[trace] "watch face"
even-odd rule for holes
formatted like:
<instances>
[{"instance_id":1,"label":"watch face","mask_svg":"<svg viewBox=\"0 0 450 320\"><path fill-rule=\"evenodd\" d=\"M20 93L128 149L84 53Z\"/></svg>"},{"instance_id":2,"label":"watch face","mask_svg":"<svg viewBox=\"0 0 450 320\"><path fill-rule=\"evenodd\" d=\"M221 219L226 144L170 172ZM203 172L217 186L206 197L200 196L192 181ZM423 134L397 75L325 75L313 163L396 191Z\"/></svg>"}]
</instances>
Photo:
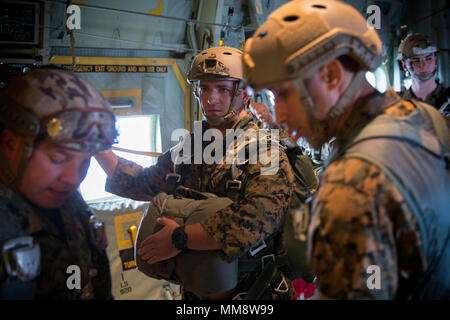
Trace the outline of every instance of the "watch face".
<instances>
[{"instance_id":1,"label":"watch face","mask_svg":"<svg viewBox=\"0 0 450 320\"><path fill-rule=\"evenodd\" d=\"M176 249L184 251L187 247L187 234L185 233L184 226L180 226L175 229L172 234L172 242Z\"/></svg>"}]
</instances>

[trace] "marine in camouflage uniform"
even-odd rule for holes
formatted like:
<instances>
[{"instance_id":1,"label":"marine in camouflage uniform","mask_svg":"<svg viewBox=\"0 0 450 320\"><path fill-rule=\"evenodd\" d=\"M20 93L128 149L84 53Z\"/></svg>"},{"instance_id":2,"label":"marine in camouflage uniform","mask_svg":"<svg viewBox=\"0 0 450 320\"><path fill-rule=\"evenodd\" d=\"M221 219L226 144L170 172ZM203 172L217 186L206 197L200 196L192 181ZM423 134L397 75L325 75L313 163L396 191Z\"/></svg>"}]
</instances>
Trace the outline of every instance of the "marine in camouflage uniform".
<instances>
[{"instance_id":1,"label":"marine in camouflage uniform","mask_svg":"<svg viewBox=\"0 0 450 320\"><path fill-rule=\"evenodd\" d=\"M294 186L294 177L285 153L279 148L279 168L276 174L270 175L261 174L261 169L268 165L254 164L239 165L238 169L242 171L243 189L242 194L238 201L220 211L213 217L201 223L205 230L220 244L222 249L218 252L224 259L231 261L243 255L252 247L278 230L282 218L287 208ZM106 190L120 196L142 201L150 200L161 191L165 191L166 175L173 172L174 165L171 159L170 149L160 157L155 165L148 168L144 168L130 161L120 158L112 179L107 179ZM181 177L180 185L200 191L213 193L219 196L228 196L226 185L227 181L231 179L231 164L226 164L225 153L221 164L178 164L176 171ZM232 129L251 130L259 130L251 116L247 115L236 124ZM207 122L203 121L203 132L209 128ZM202 153L204 149L211 142L203 142Z\"/></svg>"},{"instance_id":2,"label":"marine in camouflage uniform","mask_svg":"<svg viewBox=\"0 0 450 320\"><path fill-rule=\"evenodd\" d=\"M319 278L319 287L322 293L331 298L342 299L393 299L402 295L401 289L411 288L424 273L426 265L426 261L422 247L419 226L405 199L391 180L380 168L366 161L356 158L338 158L329 165L322 174L320 187L313 201L311 222L308 234L309 254L312 265ZM407 116L416 109L414 105L403 100L390 88L386 93L380 94L365 101L351 116L339 131L334 146L336 153L359 130L381 113L396 117ZM380 267L381 290L369 290L367 283L368 276L367 269L370 265L376 265Z\"/></svg>"},{"instance_id":3,"label":"marine in camouflage uniform","mask_svg":"<svg viewBox=\"0 0 450 320\"><path fill-rule=\"evenodd\" d=\"M268 87L274 92L276 105L279 98L296 103L307 119L302 125L310 125L312 132L304 135L315 148L334 136L333 152L321 177L319 187L310 204L304 205L301 211L309 214L308 255L318 279L318 289L314 297L320 299L341 299L448 298L450 293L450 277L448 277L450 225L448 217L448 198L445 193L449 186L449 162L444 153L449 151L449 122L430 106L414 101L403 100L391 88L380 94L364 80L366 70L373 70L380 64L382 44L375 30L369 28L363 16L350 5L340 1L299 1L290 1L273 12L268 19L246 43L244 51L244 69L248 84L258 90ZM371 280L370 269L374 267L381 273L373 275L381 281L379 289ZM344 14L347 20L336 19Z\"/></svg>"},{"instance_id":4,"label":"marine in camouflage uniform","mask_svg":"<svg viewBox=\"0 0 450 320\"><path fill-rule=\"evenodd\" d=\"M1 91L0 135L2 139L0 180L0 244L2 251L0 258L0 295L2 299L111 299L111 276L106 251L107 241L103 226L99 223L76 189L86 172L90 157L99 151L110 148L116 137L115 121L111 106L93 86L68 71L52 67L40 67L14 77ZM12 152L2 141L11 142L11 136L22 140L20 155L10 162ZM31 239L32 243L26 243L23 239Z\"/></svg>"},{"instance_id":5,"label":"marine in camouflage uniform","mask_svg":"<svg viewBox=\"0 0 450 320\"><path fill-rule=\"evenodd\" d=\"M450 87L445 87L442 83L438 82L436 89L430 94L424 102L433 106L439 110L443 107L442 112L445 115L450 116L450 107L449 103L450 95ZM409 100L414 99L422 101L422 100L415 96L413 92L411 87L407 90L401 91L400 96L404 99ZM446 107L443 105L446 104Z\"/></svg>"},{"instance_id":6,"label":"marine in camouflage uniform","mask_svg":"<svg viewBox=\"0 0 450 320\"><path fill-rule=\"evenodd\" d=\"M196 130L197 122L191 135L191 160L174 166L172 154L180 145L162 155L154 166L143 168L134 163L107 153L96 157L108 174L106 190L121 196L138 200L150 200L160 192L171 192L172 183L166 183L166 175L171 174L179 174L181 179L178 184L195 190L232 198L234 202L200 223L201 231L196 233L210 237L203 242L212 243L210 248L200 250L215 250L220 257L227 261L233 261L245 255L250 248L259 246L263 240L279 230L283 217L287 210L294 187L294 176L286 155L281 146L269 132L258 128L250 114L245 109L248 97L242 84L242 53L235 48L223 47L206 49L196 57L188 75L201 106L205 120L201 121L201 130ZM263 165L258 156L256 162L248 161L243 164L231 164L226 158L228 128L232 130L232 134L237 134L240 130L244 135L248 132L267 133L267 157L276 157L279 166L271 173L264 172L271 164ZM199 155L204 155L210 142L203 141L203 135L207 129L220 129L223 140L223 159L215 159L213 164L207 164L202 156L202 162L197 165L193 159ZM167 251L160 253L156 251L164 244L171 241L166 238L158 238L154 248L143 242L144 247L137 251L146 262L151 264L173 257L183 250L175 247L172 229L166 229L172 236L172 246L168 246ZM239 191L227 189L227 182L237 179L242 183ZM107 159L118 159L112 170L105 165ZM165 229L146 238L154 242ZM228 299L234 296L235 292L229 292L219 297ZM195 140L200 140L202 144L198 150L194 149ZM189 233L194 227L187 224L185 233L192 237ZM175 231L183 227L170 225ZM250 160L249 153L244 160ZM266 148L258 141L259 147ZM274 150L270 141L274 142Z\"/></svg>"},{"instance_id":7,"label":"marine in camouflage uniform","mask_svg":"<svg viewBox=\"0 0 450 320\"><path fill-rule=\"evenodd\" d=\"M422 34L410 34L399 45L397 58L406 74L411 75L412 85L408 90L403 90L400 94L402 98L407 100L414 99L427 103L433 106L446 116L450 116L450 88L445 86L434 77L437 71L437 61L439 52L437 48L429 38ZM418 97L418 95L426 96L426 98Z\"/></svg>"},{"instance_id":8,"label":"marine in camouflage uniform","mask_svg":"<svg viewBox=\"0 0 450 320\"><path fill-rule=\"evenodd\" d=\"M14 296L14 300L26 297L37 299L65 299L69 300L84 299L111 299L111 278L108 260L106 254L106 241L105 234L98 234L94 231L95 217L77 191L60 208L51 210L38 207L30 203L19 194L14 192L3 184L0 184L0 243L3 244L7 241L22 236L31 236L39 244L41 253L40 274L34 281L34 295ZM69 289L66 282L73 272L67 272L69 265L79 266L80 270L80 289ZM3 256L0 256L0 284L5 287L8 276L5 267ZM11 298L4 292L3 300Z\"/></svg>"}]
</instances>

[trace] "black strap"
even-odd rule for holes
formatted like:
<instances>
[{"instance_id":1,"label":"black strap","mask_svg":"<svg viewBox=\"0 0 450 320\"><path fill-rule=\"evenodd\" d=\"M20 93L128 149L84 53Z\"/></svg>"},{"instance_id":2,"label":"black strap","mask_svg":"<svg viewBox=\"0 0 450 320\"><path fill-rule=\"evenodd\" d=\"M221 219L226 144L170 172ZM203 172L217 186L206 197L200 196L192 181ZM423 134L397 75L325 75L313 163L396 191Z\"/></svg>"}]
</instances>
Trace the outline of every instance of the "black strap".
<instances>
[{"instance_id":1,"label":"black strap","mask_svg":"<svg viewBox=\"0 0 450 320\"><path fill-rule=\"evenodd\" d=\"M8 278L4 283L3 287L0 293L0 300L30 300L34 299L35 287L35 279L26 281L21 280L17 279Z\"/></svg>"},{"instance_id":2,"label":"black strap","mask_svg":"<svg viewBox=\"0 0 450 320\"><path fill-rule=\"evenodd\" d=\"M439 264L443 255L449 244L450 238L450 230L447 234L447 235L446 239L442 247L441 251L434 261L431 262L430 266L423 277L422 278L411 295L411 298L415 299L416 298L420 298L420 294L431 276L434 272L436 268Z\"/></svg>"},{"instance_id":3,"label":"black strap","mask_svg":"<svg viewBox=\"0 0 450 320\"><path fill-rule=\"evenodd\" d=\"M265 266L263 270L257 279L255 283L251 286L245 299L248 300L257 300L261 298L267 288L268 285L272 279L275 275L275 262L271 259Z\"/></svg>"},{"instance_id":4,"label":"black strap","mask_svg":"<svg viewBox=\"0 0 450 320\"><path fill-rule=\"evenodd\" d=\"M208 199L208 196L207 196L203 193L193 189L182 186L177 186L175 189L174 195L177 196L181 196L185 198L193 199L198 200L204 200Z\"/></svg>"},{"instance_id":5,"label":"black strap","mask_svg":"<svg viewBox=\"0 0 450 320\"><path fill-rule=\"evenodd\" d=\"M274 255L269 255L263 256L267 258L243 259L239 259L239 269L241 266L241 261L248 268L252 268L252 272L263 263L260 262L264 261L264 266L260 274L257 279L248 291L248 293L245 299L248 300L256 300L260 299L266 291L269 285L273 282L275 283L274 285L276 289L281 282L281 278L279 282L276 278L280 278L281 273L278 269L289 264L287 253L283 250L280 254Z\"/></svg>"},{"instance_id":6,"label":"black strap","mask_svg":"<svg viewBox=\"0 0 450 320\"><path fill-rule=\"evenodd\" d=\"M165 180L166 180L165 191L168 194L175 194L176 189L180 182L181 178L182 177L178 174L174 173L169 173L168 175L167 173Z\"/></svg>"}]
</instances>

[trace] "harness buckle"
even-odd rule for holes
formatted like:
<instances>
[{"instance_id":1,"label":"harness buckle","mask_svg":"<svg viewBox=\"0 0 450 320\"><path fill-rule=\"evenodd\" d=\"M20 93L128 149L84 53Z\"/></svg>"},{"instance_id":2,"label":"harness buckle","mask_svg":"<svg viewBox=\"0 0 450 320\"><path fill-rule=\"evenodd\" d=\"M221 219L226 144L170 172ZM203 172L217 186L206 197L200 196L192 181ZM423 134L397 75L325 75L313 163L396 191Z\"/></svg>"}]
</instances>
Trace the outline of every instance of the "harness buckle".
<instances>
[{"instance_id":1,"label":"harness buckle","mask_svg":"<svg viewBox=\"0 0 450 320\"><path fill-rule=\"evenodd\" d=\"M272 258L273 262L275 262L275 255L273 254L268 254L270 255L266 255L261 257L261 261L262 269L264 269L265 265L265 260L268 258Z\"/></svg>"},{"instance_id":2,"label":"harness buckle","mask_svg":"<svg viewBox=\"0 0 450 320\"><path fill-rule=\"evenodd\" d=\"M239 180L228 180L226 183L226 189L229 190L240 190L242 186L242 182Z\"/></svg>"},{"instance_id":3,"label":"harness buckle","mask_svg":"<svg viewBox=\"0 0 450 320\"><path fill-rule=\"evenodd\" d=\"M247 292L241 292L237 294L231 299L234 300L243 300L245 299L247 294L249 293Z\"/></svg>"},{"instance_id":4,"label":"harness buckle","mask_svg":"<svg viewBox=\"0 0 450 320\"><path fill-rule=\"evenodd\" d=\"M172 182L177 183L179 183L181 179L181 175L174 173L168 173L165 178L166 181L170 183Z\"/></svg>"},{"instance_id":5,"label":"harness buckle","mask_svg":"<svg viewBox=\"0 0 450 320\"><path fill-rule=\"evenodd\" d=\"M37 277L40 272L40 267L41 253L39 244L33 244L33 238L29 236L25 236L12 239L5 243L2 248L2 252L7 272L10 276L15 277L23 281L31 280Z\"/></svg>"},{"instance_id":6,"label":"harness buckle","mask_svg":"<svg viewBox=\"0 0 450 320\"><path fill-rule=\"evenodd\" d=\"M285 277L283 276L285 275L281 275L282 279L277 288L274 288L274 291L280 293L287 293L289 291L289 287Z\"/></svg>"},{"instance_id":7,"label":"harness buckle","mask_svg":"<svg viewBox=\"0 0 450 320\"><path fill-rule=\"evenodd\" d=\"M262 242L255 248L250 248L249 250L249 254L250 252L251 256L255 256L256 254L262 250L267 247L267 246L264 240L262 240Z\"/></svg>"}]
</instances>

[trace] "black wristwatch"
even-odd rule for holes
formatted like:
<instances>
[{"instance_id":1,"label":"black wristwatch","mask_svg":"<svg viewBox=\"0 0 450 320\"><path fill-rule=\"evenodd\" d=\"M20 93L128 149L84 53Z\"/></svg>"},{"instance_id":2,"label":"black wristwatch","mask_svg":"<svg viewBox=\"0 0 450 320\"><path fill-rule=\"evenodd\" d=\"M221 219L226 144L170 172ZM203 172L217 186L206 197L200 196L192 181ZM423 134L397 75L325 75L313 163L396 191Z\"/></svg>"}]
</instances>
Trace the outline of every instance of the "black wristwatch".
<instances>
[{"instance_id":1,"label":"black wristwatch","mask_svg":"<svg viewBox=\"0 0 450 320\"><path fill-rule=\"evenodd\" d=\"M172 242L176 249L183 251L185 251L187 248L187 235L184 229L184 226L180 226L176 228L175 228L172 234Z\"/></svg>"}]
</instances>

